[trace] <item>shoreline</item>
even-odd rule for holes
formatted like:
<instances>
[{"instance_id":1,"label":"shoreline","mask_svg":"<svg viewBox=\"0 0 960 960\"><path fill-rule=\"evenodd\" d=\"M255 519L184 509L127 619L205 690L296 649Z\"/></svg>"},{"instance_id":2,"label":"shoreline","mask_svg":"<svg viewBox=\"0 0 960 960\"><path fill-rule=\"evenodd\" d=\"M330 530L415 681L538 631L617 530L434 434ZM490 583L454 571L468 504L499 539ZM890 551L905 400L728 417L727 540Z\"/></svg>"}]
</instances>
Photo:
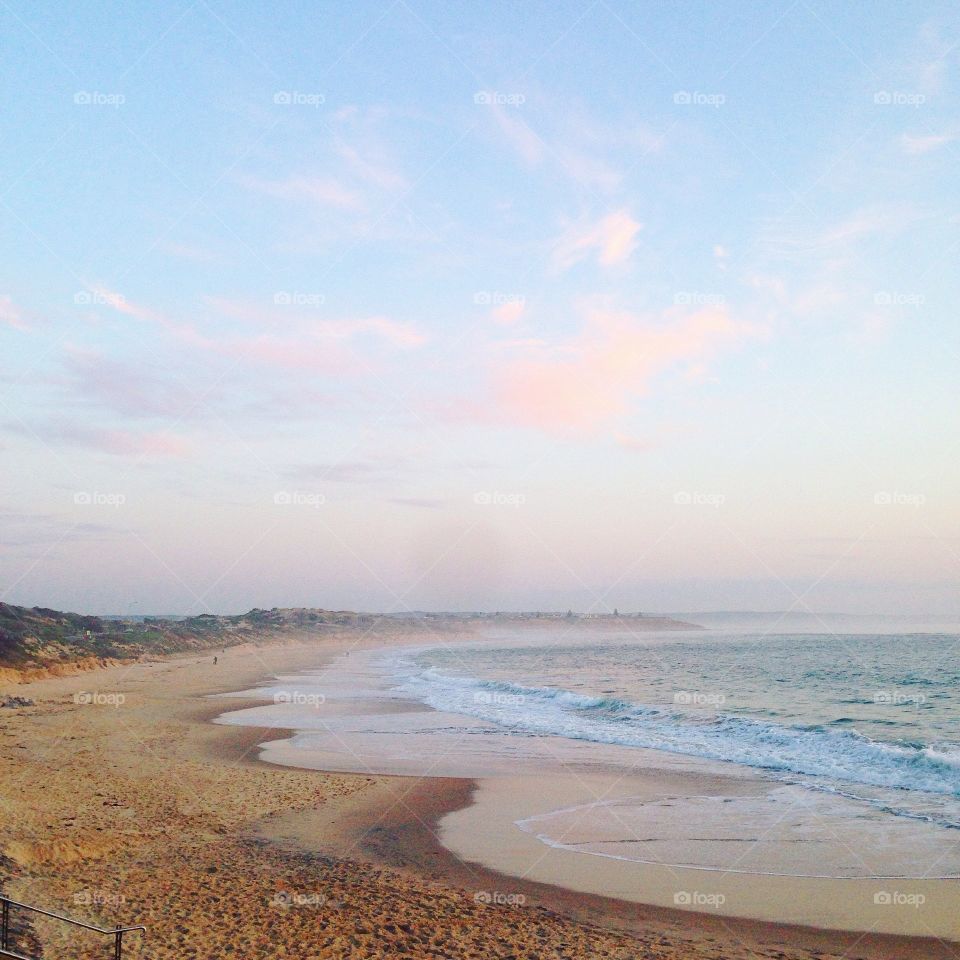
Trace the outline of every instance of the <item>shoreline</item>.
<instances>
[{"instance_id":1,"label":"shoreline","mask_svg":"<svg viewBox=\"0 0 960 960\"><path fill-rule=\"evenodd\" d=\"M960 939L955 911L956 879L909 872L914 863L924 870L924 853L940 834L907 820L884 822L882 812L865 811L849 798L818 793L750 768L661 751L553 737L506 737L503 728L456 713L433 709L390 691L392 652L379 647L300 677L241 692L251 698L272 692L285 699L265 708L245 706L221 716L219 723L296 729L291 738L272 736L262 744L261 759L282 768L427 778L468 778L476 781L470 808L449 811L434 828L445 848L460 860L496 872L508 887L521 877L577 893L690 914L857 933Z\"/></svg>"},{"instance_id":2,"label":"shoreline","mask_svg":"<svg viewBox=\"0 0 960 960\"><path fill-rule=\"evenodd\" d=\"M439 823L452 813L471 809L477 788L476 781L452 778L424 779L293 770L261 761L259 745L291 733L274 728L232 727L210 722L229 708L232 698L205 699L271 678L278 672L321 667L319 659L356 645L347 638L280 642L222 654L219 668L193 654L20 685L17 690L44 698L37 706L2 715L1 733L31 727L31 718L54 732L72 714L96 727L111 718L99 708L63 709L62 697L91 686L92 676L101 688L120 686L162 698L159 709L146 710L148 721L164 718L172 740L189 733L186 750L174 750L159 736L175 762L161 764L168 778L178 776L178 762L191 754L210 782L189 785L195 806L222 822L205 827L187 823L178 843L194 853L200 835L213 836L258 875L226 877L239 887L250 884L275 889L279 874L323 869L329 885L349 887L361 907L375 917L398 896L395 880L378 873L397 874L413 893L398 910L410 912L414 932L371 929L369 921L357 920L354 933L337 933L317 956L350 956L352 940L373 945L381 938L414 937L414 955L433 956L417 926L418 911L456 915L456 936L477 945L478 955L501 956L498 945L506 935L516 956L528 956L525 937L538 927L563 940L570 956L632 956L644 945L660 957L755 957L757 949L795 958L830 955L871 958L953 956L950 946L927 938L863 934L730 918L634 903L511 877L458 859L439 842ZM78 914L53 898L72 874L96 876L101 857L62 850L59 856L41 856L22 839L11 843L7 835L3 853L17 866L7 889L28 888L20 897ZM123 920L149 922L155 932L164 930L153 905L126 903ZM524 906L502 908L475 900L477 893L523 892ZM32 798L46 818L60 786L56 770L47 786ZM54 849L62 839L37 822L38 848ZM6 833L20 828L29 811L10 809ZM189 683L163 702L171 677L180 680L188 667ZM135 870L126 881L149 888L158 878ZM214 927L245 927L242 915L234 910ZM183 945L174 938L168 951L150 949L154 956L183 956ZM195 865L187 856L170 882L191 885L181 874ZM69 753L63 733L43 759L56 760L57 750ZM351 926L346 917L316 921L325 929ZM249 932L238 936L250 955L259 955ZM132 710L124 720L136 736L143 733ZM197 925L196 909L180 915L179 924ZM352 882L353 872L365 877L361 894ZM302 933L312 928L302 914L296 915ZM132 841L113 847L117 858ZM270 913L272 944L278 935ZM79 811L64 833L79 822ZM135 805L136 792L123 801ZM215 870L230 873L221 862Z\"/></svg>"}]
</instances>

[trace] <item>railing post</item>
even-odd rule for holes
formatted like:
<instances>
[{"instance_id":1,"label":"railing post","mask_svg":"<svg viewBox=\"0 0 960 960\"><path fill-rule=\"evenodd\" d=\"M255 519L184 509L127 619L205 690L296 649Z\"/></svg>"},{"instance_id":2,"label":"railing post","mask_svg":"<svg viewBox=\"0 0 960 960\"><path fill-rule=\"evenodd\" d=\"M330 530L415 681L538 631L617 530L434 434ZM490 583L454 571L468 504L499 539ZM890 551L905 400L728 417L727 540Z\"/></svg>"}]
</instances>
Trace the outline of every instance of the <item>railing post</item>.
<instances>
[{"instance_id":1,"label":"railing post","mask_svg":"<svg viewBox=\"0 0 960 960\"><path fill-rule=\"evenodd\" d=\"M8 950L9 930L9 899L4 895L0 895L2 899L2 917L0 917L0 949Z\"/></svg>"},{"instance_id":2,"label":"railing post","mask_svg":"<svg viewBox=\"0 0 960 960\"><path fill-rule=\"evenodd\" d=\"M115 960L121 960L122 950L122 933L121 924L116 924L115 943Z\"/></svg>"}]
</instances>

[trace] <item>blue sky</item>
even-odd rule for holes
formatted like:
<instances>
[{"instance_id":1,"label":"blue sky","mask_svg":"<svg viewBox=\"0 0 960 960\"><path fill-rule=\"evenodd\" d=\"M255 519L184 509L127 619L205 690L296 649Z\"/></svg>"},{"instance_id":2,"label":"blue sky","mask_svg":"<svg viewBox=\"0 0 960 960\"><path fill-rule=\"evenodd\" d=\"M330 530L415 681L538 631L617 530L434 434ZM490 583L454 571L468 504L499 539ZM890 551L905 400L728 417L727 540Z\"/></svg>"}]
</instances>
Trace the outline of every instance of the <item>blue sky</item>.
<instances>
[{"instance_id":1,"label":"blue sky","mask_svg":"<svg viewBox=\"0 0 960 960\"><path fill-rule=\"evenodd\" d=\"M0 597L7 601L103 612L195 612L290 604L357 608L762 609L954 612L960 541L956 491L960 112L956 93L960 18L952 4L718 3L703 4L541 3L227 4L201 0L170 5L2 3L0 367Z\"/></svg>"}]
</instances>

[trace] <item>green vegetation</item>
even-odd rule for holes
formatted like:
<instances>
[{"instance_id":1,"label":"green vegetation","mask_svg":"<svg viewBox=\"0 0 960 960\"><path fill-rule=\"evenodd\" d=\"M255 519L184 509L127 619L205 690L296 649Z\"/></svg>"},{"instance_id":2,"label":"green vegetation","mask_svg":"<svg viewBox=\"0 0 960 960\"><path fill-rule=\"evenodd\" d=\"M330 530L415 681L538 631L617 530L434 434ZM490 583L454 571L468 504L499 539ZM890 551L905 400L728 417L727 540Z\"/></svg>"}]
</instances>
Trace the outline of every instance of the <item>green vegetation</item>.
<instances>
[{"instance_id":1,"label":"green vegetation","mask_svg":"<svg viewBox=\"0 0 960 960\"><path fill-rule=\"evenodd\" d=\"M0 666L21 669L52 666L86 658L109 659L128 659L150 654L164 654L226 646L243 642L265 633L300 627L356 623L358 618L353 613L303 609L252 610L246 614L234 616L201 615L182 619L149 618L137 619L112 619L62 612L40 607L29 608L0 603Z\"/></svg>"}]
</instances>

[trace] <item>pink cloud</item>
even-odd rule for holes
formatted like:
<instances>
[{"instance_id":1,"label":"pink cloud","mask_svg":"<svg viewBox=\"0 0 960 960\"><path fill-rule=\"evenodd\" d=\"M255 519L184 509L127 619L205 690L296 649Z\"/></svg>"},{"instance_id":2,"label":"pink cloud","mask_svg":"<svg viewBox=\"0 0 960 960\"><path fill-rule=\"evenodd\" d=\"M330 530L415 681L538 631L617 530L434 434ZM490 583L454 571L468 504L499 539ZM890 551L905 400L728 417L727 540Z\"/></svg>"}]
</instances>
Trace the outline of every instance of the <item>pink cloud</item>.
<instances>
[{"instance_id":1,"label":"pink cloud","mask_svg":"<svg viewBox=\"0 0 960 960\"><path fill-rule=\"evenodd\" d=\"M552 258L554 268L561 271L568 269L578 262L593 254L601 265L610 266L623 262L632 254L636 246L636 235L642 228L642 224L634 220L625 209L609 214L594 224L576 224L567 229L556 242Z\"/></svg>"},{"instance_id":2,"label":"pink cloud","mask_svg":"<svg viewBox=\"0 0 960 960\"><path fill-rule=\"evenodd\" d=\"M24 331L29 330L29 325L24 318L21 309L15 305L9 296L3 295L0 298L0 321L16 329Z\"/></svg>"},{"instance_id":3,"label":"pink cloud","mask_svg":"<svg viewBox=\"0 0 960 960\"><path fill-rule=\"evenodd\" d=\"M922 155L936 150L957 140L958 136L954 134L915 136L904 134L901 138L901 146L905 153L913 155Z\"/></svg>"},{"instance_id":4,"label":"pink cloud","mask_svg":"<svg viewBox=\"0 0 960 960\"><path fill-rule=\"evenodd\" d=\"M494 375L495 404L501 419L550 431L592 431L627 413L634 399L647 393L654 377L676 364L691 366L705 362L725 345L760 332L754 325L732 320L724 308L710 308L683 316L674 311L656 321L606 309L591 309L581 335L548 351L536 350L529 356L509 363Z\"/></svg>"},{"instance_id":5,"label":"pink cloud","mask_svg":"<svg viewBox=\"0 0 960 960\"><path fill-rule=\"evenodd\" d=\"M214 297L209 297L205 300L220 314L262 327L274 327L293 328L306 338L346 340L365 334L373 334L393 345L406 348L419 346L427 342L427 337L414 326L382 316L326 320L282 306L265 307L259 304Z\"/></svg>"},{"instance_id":6,"label":"pink cloud","mask_svg":"<svg viewBox=\"0 0 960 960\"><path fill-rule=\"evenodd\" d=\"M525 310L525 300L519 299L510 300L495 308L491 313L492 319L497 323L505 326L509 326L518 322L521 318Z\"/></svg>"},{"instance_id":7,"label":"pink cloud","mask_svg":"<svg viewBox=\"0 0 960 960\"><path fill-rule=\"evenodd\" d=\"M393 346L408 349L422 345L427 338L413 326L380 316L334 320L320 320L280 307L267 308L259 305L219 298L207 298L207 303L223 316L242 321L254 328L252 332L228 336L210 336L191 325L172 321L160 313L130 300L102 286L90 287L103 302L125 315L160 325L176 339L196 350L272 367L330 373L360 372L371 365L344 344L361 335L371 335ZM281 336L271 331L279 328L291 332Z\"/></svg>"},{"instance_id":8,"label":"pink cloud","mask_svg":"<svg viewBox=\"0 0 960 960\"><path fill-rule=\"evenodd\" d=\"M100 284L89 284L88 289L96 298L97 302L111 307L121 314L145 321L165 323L160 314L142 305L127 300L125 296Z\"/></svg>"},{"instance_id":9,"label":"pink cloud","mask_svg":"<svg viewBox=\"0 0 960 960\"><path fill-rule=\"evenodd\" d=\"M34 425L28 429L20 425L15 426L15 432L28 436L37 437L44 441L61 442L112 455L135 455L165 457L183 457L191 451L192 446L188 439L168 431L138 432L108 428L94 428L75 423L56 422Z\"/></svg>"},{"instance_id":10,"label":"pink cloud","mask_svg":"<svg viewBox=\"0 0 960 960\"><path fill-rule=\"evenodd\" d=\"M166 457L183 457L191 451L191 445L186 438L164 431L133 434L126 431L111 431L104 434L105 448L108 452Z\"/></svg>"},{"instance_id":11,"label":"pink cloud","mask_svg":"<svg viewBox=\"0 0 960 960\"><path fill-rule=\"evenodd\" d=\"M614 438L617 445L632 452L645 453L656 448L659 444L655 441L631 436L618 431L614 434Z\"/></svg>"}]
</instances>

